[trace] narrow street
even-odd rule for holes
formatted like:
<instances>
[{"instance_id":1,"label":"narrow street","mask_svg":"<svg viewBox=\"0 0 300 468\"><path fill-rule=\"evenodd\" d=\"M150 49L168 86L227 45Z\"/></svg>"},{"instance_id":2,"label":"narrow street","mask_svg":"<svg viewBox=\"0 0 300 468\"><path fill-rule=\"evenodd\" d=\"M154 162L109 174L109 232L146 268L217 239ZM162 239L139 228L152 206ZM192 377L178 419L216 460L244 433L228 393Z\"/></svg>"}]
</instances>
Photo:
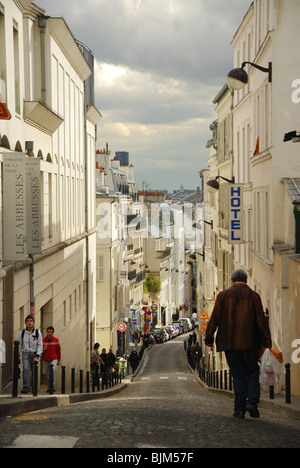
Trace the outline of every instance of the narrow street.
<instances>
[{"instance_id":1,"label":"narrow street","mask_svg":"<svg viewBox=\"0 0 300 468\"><path fill-rule=\"evenodd\" d=\"M30 413L0 421L0 447L14 447L26 442L27 446L51 448L56 446L82 448L149 448L154 449L217 448L299 448L300 440L300 423L296 421L267 410L260 409L261 419L252 419L248 415L243 421L233 418L233 401L225 396L217 396L207 392L196 382L195 375L189 371L183 349L184 337L179 337L168 343L155 346L147 352L139 373L126 390L118 395L101 400Z\"/></svg>"}]
</instances>

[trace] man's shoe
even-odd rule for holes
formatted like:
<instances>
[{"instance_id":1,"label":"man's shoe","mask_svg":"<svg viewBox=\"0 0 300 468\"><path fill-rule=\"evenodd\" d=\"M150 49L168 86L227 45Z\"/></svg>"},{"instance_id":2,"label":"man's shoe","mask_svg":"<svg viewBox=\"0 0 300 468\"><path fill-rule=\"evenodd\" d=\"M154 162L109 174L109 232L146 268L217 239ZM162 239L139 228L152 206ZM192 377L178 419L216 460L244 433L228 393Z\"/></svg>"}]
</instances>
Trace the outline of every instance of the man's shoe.
<instances>
[{"instance_id":1,"label":"man's shoe","mask_svg":"<svg viewBox=\"0 0 300 468\"><path fill-rule=\"evenodd\" d=\"M21 390L21 394L28 394L29 393L28 389L24 388Z\"/></svg>"},{"instance_id":2,"label":"man's shoe","mask_svg":"<svg viewBox=\"0 0 300 468\"><path fill-rule=\"evenodd\" d=\"M241 419L245 418L245 410L242 408L236 408L233 415L235 417Z\"/></svg>"},{"instance_id":3,"label":"man's shoe","mask_svg":"<svg viewBox=\"0 0 300 468\"><path fill-rule=\"evenodd\" d=\"M247 406L246 409L249 413L252 418L259 418L260 416L260 414L257 408L258 407Z\"/></svg>"}]
</instances>

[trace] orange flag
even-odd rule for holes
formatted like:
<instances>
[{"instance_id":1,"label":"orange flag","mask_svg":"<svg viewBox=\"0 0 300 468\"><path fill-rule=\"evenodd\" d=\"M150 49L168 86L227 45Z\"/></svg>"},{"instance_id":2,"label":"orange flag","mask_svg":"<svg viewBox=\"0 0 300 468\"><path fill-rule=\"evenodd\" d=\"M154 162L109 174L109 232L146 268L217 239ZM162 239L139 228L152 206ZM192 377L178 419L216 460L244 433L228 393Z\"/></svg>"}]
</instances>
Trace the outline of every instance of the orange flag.
<instances>
[{"instance_id":1,"label":"orange flag","mask_svg":"<svg viewBox=\"0 0 300 468\"><path fill-rule=\"evenodd\" d=\"M259 135L256 142L256 147L254 152L253 155L254 156L258 155L259 153Z\"/></svg>"}]
</instances>

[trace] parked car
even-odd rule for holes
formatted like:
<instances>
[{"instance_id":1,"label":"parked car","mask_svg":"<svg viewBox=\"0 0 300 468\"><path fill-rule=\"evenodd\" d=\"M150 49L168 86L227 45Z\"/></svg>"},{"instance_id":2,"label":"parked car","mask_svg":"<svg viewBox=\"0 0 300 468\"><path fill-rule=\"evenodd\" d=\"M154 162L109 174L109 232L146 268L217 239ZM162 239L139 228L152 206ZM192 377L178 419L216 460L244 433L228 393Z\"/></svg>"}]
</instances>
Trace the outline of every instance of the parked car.
<instances>
[{"instance_id":1,"label":"parked car","mask_svg":"<svg viewBox=\"0 0 300 468\"><path fill-rule=\"evenodd\" d=\"M186 326L187 332L192 330L193 328L191 322L189 318L182 318L178 320L181 320L179 321L185 324Z\"/></svg>"},{"instance_id":2,"label":"parked car","mask_svg":"<svg viewBox=\"0 0 300 468\"><path fill-rule=\"evenodd\" d=\"M179 335L179 331L178 331L177 327L172 324L169 324L170 327L173 331L173 337L175 338Z\"/></svg>"},{"instance_id":3,"label":"parked car","mask_svg":"<svg viewBox=\"0 0 300 468\"><path fill-rule=\"evenodd\" d=\"M166 332L168 336L168 340L171 340L173 337L172 329L168 326L164 326L163 328Z\"/></svg>"},{"instance_id":4,"label":"parked car","mask_svg":"<svg viewBox=\"0 0 300 468\"><path fill-rule=\"evenodd\" d=\"M179 319L179 323L180 323L183 329L183 333L187 333L189 330L189 326L187 322L186 323L185 319Z\"/></svg>"},{"instance_id":5,"label":"parked car","mask_svg":"<svg viewBox=\"0 0 300 468\"><path fill-rule=\"evenodd\" d=\"M180 323L181 322L173 322L173 324L171 324L177 328L178 332L179 335L183 334L183 329Z\"/></svg>"}]
</instances>

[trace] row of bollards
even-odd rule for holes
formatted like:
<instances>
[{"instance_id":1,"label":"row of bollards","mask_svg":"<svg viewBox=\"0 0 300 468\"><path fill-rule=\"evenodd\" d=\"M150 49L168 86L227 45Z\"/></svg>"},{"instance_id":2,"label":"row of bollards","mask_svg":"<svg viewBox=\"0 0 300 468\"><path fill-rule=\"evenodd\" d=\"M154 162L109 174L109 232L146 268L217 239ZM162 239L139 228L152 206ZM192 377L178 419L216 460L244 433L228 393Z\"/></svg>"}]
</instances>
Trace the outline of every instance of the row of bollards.
<instances>
[{"instance_id":1,"label":"row of bollards","mask_svg":"<svg viewBox=\"0 0 300 468\"><path fill-rule=\"evenodd\" d=\"M230 371L225 370L215 371L209 371L205 369L203 365L199 365L199 379L203 382L209 387L216 389L223 390L233 390L233 382L232 377ZM291 382L290 365L288 362L285 366L286 371L285 374L285 404L291 404ZM270 400L275 398L274 386L270 386L269 390Z\"/></svg>"},{"instance_id":2,"label":"row of bollards","mask_svg":"<svg viewBox=\"0 0 300 468\"><path fill-rule=\"evenodd\" d=\"M86 376L85 389L84 386L84 372L81 368L79 371L79 393L90 393L90 387L93 393L94 392L106 389L111 388L122 382L122 378L125 378L125 367L116 364L109 372L92 372L86 371ZM19 341L14 341L14 357L13 376L12 397L14 398L18 397L18 381L20 377L19 358ZM32 371L32 377L31 381L32 385L32 392L33 396L38 396L38 390L39 362L34 360ZM53 395L55 391L54 386L54 378L53 365L50 363L49 370L49 380L48 391L50 395ZM66 367L61 365L61 394L66 394ZM71 392L73 395L76 391L76 368L71 368Z\"/></svg>"}]
</instances>

